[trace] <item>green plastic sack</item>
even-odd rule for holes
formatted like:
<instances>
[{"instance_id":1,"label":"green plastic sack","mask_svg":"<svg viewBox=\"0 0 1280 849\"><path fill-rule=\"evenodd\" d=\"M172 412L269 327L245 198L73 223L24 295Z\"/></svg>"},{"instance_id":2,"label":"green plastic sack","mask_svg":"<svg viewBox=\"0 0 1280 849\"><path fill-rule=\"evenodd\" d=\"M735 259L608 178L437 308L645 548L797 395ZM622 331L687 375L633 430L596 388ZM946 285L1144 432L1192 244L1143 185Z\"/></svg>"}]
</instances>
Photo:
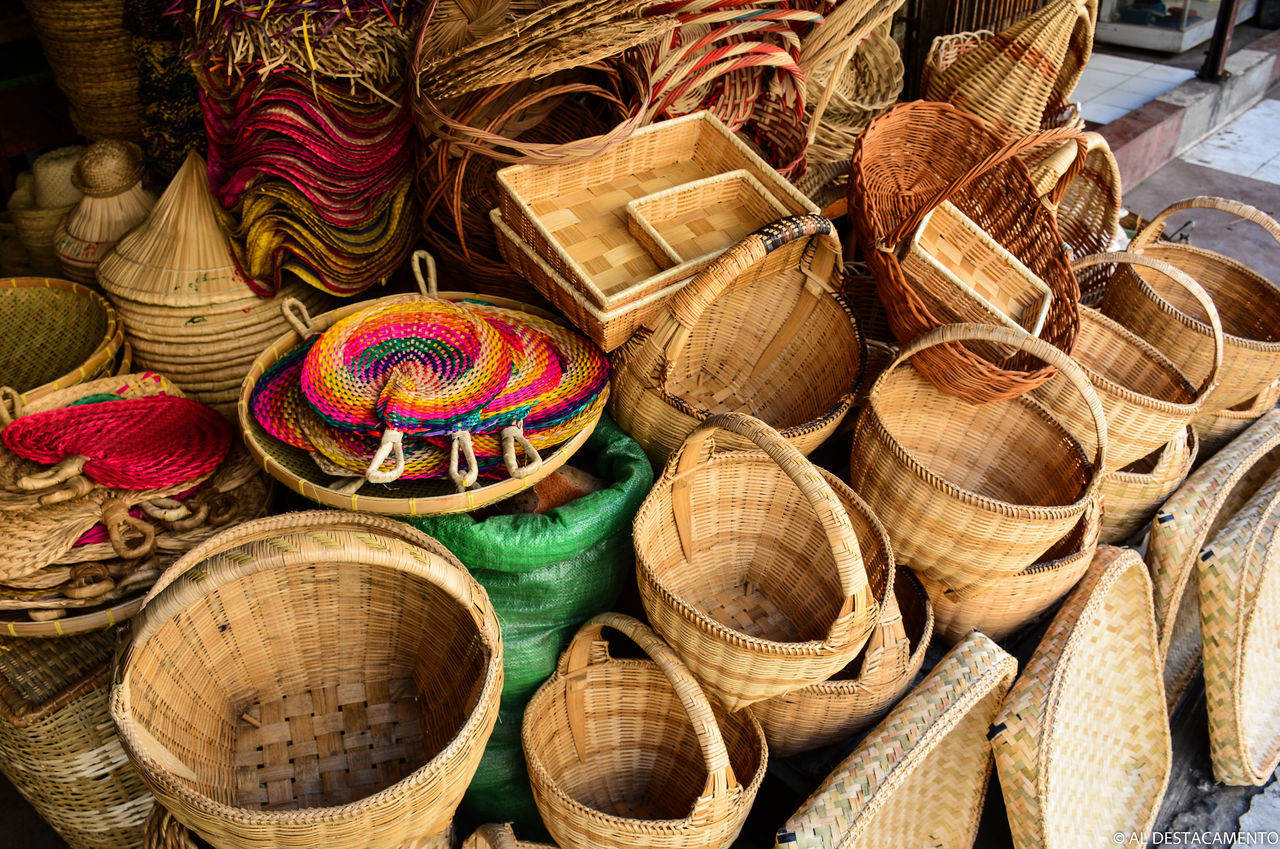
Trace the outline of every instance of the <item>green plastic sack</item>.
<instances>
[{"instance_id":1,"label":"green plastic sack","mask_svg":"<svg viewBox=\"0 0 1280 849\"><path fill-rule=\"evenodd\" d=\"M463 804L462 814L482 822L516 822L518 831L539 832L542 827L529 786L520 739L520 727L526 702L554 670L558 657L582 621L611 607L625 584L634 577L634 552L631 535L631 521L653 483L653 470L641 447L604 415L593 433L572 461L610 484L607 488L545 513L495 516L478 521L468 514L412 518L409 522L438 540L457 556L487 591L503 629L505 679L500 717Z\"/></svg>"}]
</instances>

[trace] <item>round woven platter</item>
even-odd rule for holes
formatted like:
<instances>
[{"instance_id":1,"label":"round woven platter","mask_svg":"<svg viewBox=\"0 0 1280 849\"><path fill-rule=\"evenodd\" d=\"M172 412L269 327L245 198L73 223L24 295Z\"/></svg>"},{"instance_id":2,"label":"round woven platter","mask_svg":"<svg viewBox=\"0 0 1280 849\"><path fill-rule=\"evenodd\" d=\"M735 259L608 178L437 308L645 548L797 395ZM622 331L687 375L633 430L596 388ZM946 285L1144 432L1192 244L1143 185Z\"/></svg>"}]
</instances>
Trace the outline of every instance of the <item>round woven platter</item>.
<instances>
[{"instance_id":1,"label":"round woven platter","mask_svg":"<svg viewBox=\"0 0 1280 849\"><path fill-rule=\"evenodd\" d=\"M293 329L275 341L255 359L242 384L238 404L239 422L250 453L267 473L301 495L324 506L394 516L414 516L465 512L475 510L529 489L564 465L589 438L606 406L607 386L594 404L595 411L579 432L554 451L544 453L539 467L524 478L507 478L459 492L449 479L403 480L388 484L365 484L353 494L337 489L344 483L321 471L309 452L290 446L270 435L253 417L249 404L255 385L269 368L303 341L298 331ZM442 292L433 296L452 301L472 300L523 311L551 320L558 320L549 313L517 301L496 296L457 292ZM311 319L314 330L321 331L348 315L370 307L370 301L350 304Z\"/></svg>"}]
</instances>

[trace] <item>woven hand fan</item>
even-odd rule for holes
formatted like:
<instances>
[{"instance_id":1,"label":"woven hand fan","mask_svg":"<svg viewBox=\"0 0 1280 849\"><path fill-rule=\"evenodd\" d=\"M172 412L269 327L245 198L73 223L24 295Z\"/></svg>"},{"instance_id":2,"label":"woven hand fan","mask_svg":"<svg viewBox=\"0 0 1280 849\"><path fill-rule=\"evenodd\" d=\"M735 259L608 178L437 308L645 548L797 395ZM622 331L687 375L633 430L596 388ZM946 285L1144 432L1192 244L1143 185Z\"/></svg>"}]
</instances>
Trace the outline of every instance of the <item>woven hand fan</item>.
<instances>
[{"instance_id":1,"label":"woven hand fan","mask_svg":"<svg viewBox=\"0 0 1280 849\"><path fill-rule=\"evenodd\" d=\"M189 399L162 395L62 408L21 417L5 428L3 436L6 446L17 455L39 463L60 465L44 474L25 477L18 484L25 489L39 489L58 484L80 473L98 485L123 489L153 489L174 486L212 471L225 457L231 445L231 425L211 408Z\"/></svg>"}]
</instances>

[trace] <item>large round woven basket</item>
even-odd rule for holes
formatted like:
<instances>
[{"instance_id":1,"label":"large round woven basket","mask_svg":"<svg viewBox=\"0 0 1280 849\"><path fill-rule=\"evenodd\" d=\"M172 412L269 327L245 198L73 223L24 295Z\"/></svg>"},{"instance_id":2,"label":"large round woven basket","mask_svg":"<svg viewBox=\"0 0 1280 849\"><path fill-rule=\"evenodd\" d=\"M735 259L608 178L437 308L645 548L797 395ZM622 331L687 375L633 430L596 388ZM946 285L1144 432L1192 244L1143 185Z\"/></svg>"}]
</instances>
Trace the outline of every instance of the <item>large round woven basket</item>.
<instances>
[{"instance_id":1,"label":"large round woven basket","mask_svg":"<svg viewBox=\"0 0 1280 849\"><path fill-rule=\"evenodd\" d=\"M14 390L19 402L24 405L54 391L108 374L123 343L123 327L110 303L91 289L69 281L47 278L0 278L0 334L15 345L0 375L0 386ZM10 416L17 413L9 399L4 402Z\"/></svg>"},{"instance_id":2,"label":"large round woven basket","mask_svg":"<svg viewBox=\"0 0 1280 849\"><path fill-rule=\"evenodd\" d=\"M830 221L816 216L781 219L752 234L722 254L668 301L652 332L641 331L615 353L610 412L619 425L643 446L655 463L663 463L699 423L718 412L747 412L779 431L805 455L831 435L852 406L852 394L864 364L864 343L841 295L840 247Z\"/></svg>"},{"instance_id":3,"label":"large round woven basket","mask_svg":"<svg viewBox=\"0 0 1280 849\"><path fill-rule=\"evenodd\" d=\"M1199 454L1201 444L1194 430L1190 427L1155 452L1119 470L1106 473L1099 491L1104 505L1100 542L1117 545L1125 542L1150 523L1157 510L1187 477Z\"/></svg>"},{"instance_id":4,"label":"large round woven basket","mask_svg":"<svg viewBox=\"0 0 1280 849\"><path fill-rule=\"evenodd\" d=\"M1015 845L1070 849L1108 842L1117 834L1147 833L1156 819L1170 775L1172 753L1151 602L1151 583L1142 559L1131 549L1100 547L1087 574L1053 620L1032 657L1012 687L992 729L991 740Z\"/></svg>"},{"instance_id":5,"label":"large round woven basket","mask_svg":"<svg viewBox=\"0 0 1280 849\"><path fill-rule=\"evenodd\" d=\"M1223 198L1199 197L1172 204L1150 221L1132 240L1128 250L1170 263L1195 279L1212 296L1224 330L1224 359L1218 374L1218 384L1203 404L1202 411L1209 414L1244 402L1260 394L1280 373L1280 291L1271 282L1236 259L1198 247L1158 240L1170 215L1186 210L1203 209L1227 212L1260 225L1280 242L1280 224L1256 208ZM1212 367L1215 342L1212 330L1201 318L1202 311L1182 288L1171 286L1169 277L1122 265L1108 284L1102 304L1103 311L1143 337L1170 358L1193 384L1204 380Z\"/></svg>"},{"instance_id":6,"label":"large round woven basket","mask_svg":"<svg viewBox=\"0 0 1280 849\"><path fill-rule=\"evenodd\" d=\"M921 670L933 633L933 609L919 579L905 567L897 567L892 598L883 605L881 619L859 658L827 680L752 705L752 711L763 727L772 755L786 757L846 739L875 723L906 693ZM858 513L849 513L857 531L865 559L877 552L860 526Z\"/></svg>"},{"instance_id":7,"label":"large round woven basket","mask_svg":"<svg viewBox=\"0 0 1280 849\"><path fill-rule=\"evenodd\" d=\"M132 641L120 657L110 712L130 757L157 798L177 819L216 846L249 849L269 843L287 849L321 845L393 849L414 838L446 832L496 721L502 681L502 647L498 621L483 589L445 548L405 524L373 516L324 510L249 521L196 547L164 574L134 624Z\"/></svg>"},{"instance_id":8,"label":"large round woven basket","mask_svg":"<svg viewBox=\"0 0 1280 849\"><path fill-rule=\"evenodd\" d=\"M765 775L768 753L762 730L749 711L728 714L718 702L711 700L668 646L643 624L620 614L603 614L588 621L570 643L554 676L538 690L525 712L522 734L533 790L544 823L561 849L632 849L639 846L678 846L684 849L721 849L737 838ZM613 659L601 635L606 626L633 640L651 660Z\"/></svg>"},{"instance_id":9,"label":"large round woven basket","mask_svg":"<svg viewBox=\"0 0 1280 849\"><path fill-rule=\"evenodd\" d=\"M934 670L882 720L777 832L777 849L881 849L892 846L973 846L993 761L987 734L1017 671L1017 661L980 632L972 632L935 665Z\"/></svg>"},{"instance_id":10,"label":"large round woven basket","mask_svg":"<svg viewBox=\"0 0 1280 849\"><path fill-rule=\"evenodd\" d=\"M1003 578L976 596L965 598L947 590L943 585L925 578L922 582L930 599L937 634L947 643L959 642L969 631L976 629L996 640L1003 639L1050 608L1071 590L1087 570L1097 547L1103 506L1095 501L1072 530L1036 563L1018 574Z\"/></svg>"},{"instance_id":11,"label":"large round woven basket","mask_svg":"<svg viewBox=\"0 0 1280 849\"><path fill-rule=\"evenodd\" d=\"M888 529L898 561L963 597L974 595L1003 578L1021 573L1073 529L1095 499L1106 463L1108 431L1101 403L1083 370L1049 343L1018 331L986 325L952 325L938 328L905 347L872 388L855 429L851 455L851 484ZM1066 381L1079 396L1073 401L1088 408L1088 415L1058 420L1038 401L1040 389L1006 401L972 404L940 390L907 363L917 353L938 345L971 340L992 341L1032 353L1060 369L1051 382ZM1088 431L1072 426L1089 420Z\"/></svg>"},{"instance_id":12,"label":"large round woven basket","mask_svg":"<svg viewBox=\"0 0 1280 849\"><path fill-rule=\"evenodd\" d=\"M1165 692L1172 713L1201 664L1202 648L1195 576L1196 565L1204 549L1212 546L1215 535L1254 497L1269 498L1280 486L1280 411L1271 411L1260 418L1254 425L1193 473L1158 510L1152 525L1146 560L1152 576L1156 619L1159 630L1161 657L1165 667Z\"/></svg>"},{"instance_id":13,"label":"large round woven basket","mask_svg":"<svg viewBox=\"0 0 1280 849\"><path fill-rule=\"evenodd\" d=\"M141 849L210 849L209 844L195 836L190 830L160 805L155 805L146 821L144 841ZM456 840L453 827L437 836L412 840L400 845L397 849L452 849Z\"/></svg>"},{"instance_id":14,"label":"large round woven basket","mask_svg":"<svg viewBox=\"0 0 1280 849\"><path fill-rule=\"evenodd\" d=\"M641 599L652 624L706 688L732 710L829 678L852 662L870 637L892 585L892 557L864 558L847 512L862 512L864 523L876 520L846 485L812 464L766 424L743 414L720 414L699 425L673 457L635 517L634 532ZM747 439L764 451L716 451L712 438L722 430Z\"/></svg>"}]
</instances>

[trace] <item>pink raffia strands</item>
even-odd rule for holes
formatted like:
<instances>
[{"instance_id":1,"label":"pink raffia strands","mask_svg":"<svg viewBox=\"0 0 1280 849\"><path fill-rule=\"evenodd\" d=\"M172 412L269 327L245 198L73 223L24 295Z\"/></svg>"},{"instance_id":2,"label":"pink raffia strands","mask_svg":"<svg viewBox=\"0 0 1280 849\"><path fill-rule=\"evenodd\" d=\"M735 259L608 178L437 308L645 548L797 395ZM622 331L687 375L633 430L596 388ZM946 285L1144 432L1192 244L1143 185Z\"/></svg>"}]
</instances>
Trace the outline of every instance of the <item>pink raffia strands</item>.
<instances>
[{"instance_id":1,"label":"pink raffia strands","mask_svg":"<svg viewBox=\"0 0 1280 849\"><path fill-rule=\"evenodd\" d=\"M126 489L149 489L173 486L211 472L225 458L233 437L229 422L211 408L190 399L163 395L63 408L23 416L6 427L2 436L8 449L27 460L52 465L77 456L85 457L82 474L102 486Z\"/></svg>"}]
</instances>

